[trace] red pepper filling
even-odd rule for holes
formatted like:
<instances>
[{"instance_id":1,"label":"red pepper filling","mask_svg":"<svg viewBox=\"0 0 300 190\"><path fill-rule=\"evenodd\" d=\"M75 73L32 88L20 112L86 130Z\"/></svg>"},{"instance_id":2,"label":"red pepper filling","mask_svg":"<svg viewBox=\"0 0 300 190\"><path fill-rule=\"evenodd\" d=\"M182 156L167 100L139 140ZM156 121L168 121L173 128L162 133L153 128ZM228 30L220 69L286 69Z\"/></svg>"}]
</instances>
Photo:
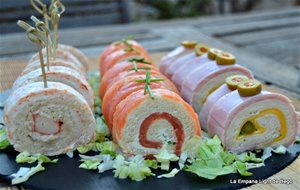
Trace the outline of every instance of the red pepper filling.
<instances>
[{"instance_id":1,"label":"red pepper filling","mask_svg":"<svg viewBox=\"0 0 300 190\"><path fill-rule=\"evenodd\" d=\"M165 112L161 112L163 113L154 113L147 117L142 123L140 128L139 137L139 141L142 146L149 148L160 148L162 147L162 143L157 141L152 141L147 139L147 133L151 125L155 120L160 119L164 119L168 121L173 127L176 136L177 142L175 146L175 154L179 156L181 152L181 148L184 140L184 133L182 124L179 119L178 119L170 114Z\"/></svg>"}]
</instances>

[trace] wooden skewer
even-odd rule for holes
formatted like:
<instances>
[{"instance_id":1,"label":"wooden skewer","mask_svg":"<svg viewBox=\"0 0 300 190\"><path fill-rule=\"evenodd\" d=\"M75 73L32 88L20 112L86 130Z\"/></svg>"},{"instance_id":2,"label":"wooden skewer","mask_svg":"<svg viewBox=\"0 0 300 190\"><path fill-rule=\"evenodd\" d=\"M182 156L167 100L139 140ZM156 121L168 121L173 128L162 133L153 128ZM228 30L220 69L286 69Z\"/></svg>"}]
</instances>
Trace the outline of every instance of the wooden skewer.
<instances>
[{"instance_id":1,"label":"wooden skewer","mask_svg":"<svg viewBox=\"0 0 300 190\"><path fill-rule=\"evenodd\" d=\"M36 29L40 32L45 34L46 41L44 45L45 45L46 49L47 66L47 70L49 71L50 70L49 59L50 55L48 54L50 54L49 50L50 52L51 44L50 31L49 29L44 22L41 21L34 16L29 17L35 22Z\"/></svg>"},{"instance_id":2,"label":"wooden skewer","mask_svg":"<svg viewBox=\"0 0 300 190\"><path fill-rule=\"evenodd\" d=\"M40 0L30 0L31 4L34 8L35 9L41 14L44 16L44 22L49 29L49 23L48 21L50 20L50 16L48 15L47 6L46 4L42 3L42 1Z\"/></svg>"},{"instance_id":3,"label":"wooden skewer","mask_svg":"<svg viewBox=\"0 0 300 190\"><path fill-rule=\"evenodd\" d=\"M45 42L45 35L43 34L35 28L25 22L21 20L20 19L17 23L19 26L23 28L26 32L27 36L32 42L37 44L39 55L40 60L40 64L42 72L43 80L45 89L46 88L48 88L46 75L44 66L45 68L44 61L42 51L42 42L46 43Z\"/></svg>"}]
</instances>

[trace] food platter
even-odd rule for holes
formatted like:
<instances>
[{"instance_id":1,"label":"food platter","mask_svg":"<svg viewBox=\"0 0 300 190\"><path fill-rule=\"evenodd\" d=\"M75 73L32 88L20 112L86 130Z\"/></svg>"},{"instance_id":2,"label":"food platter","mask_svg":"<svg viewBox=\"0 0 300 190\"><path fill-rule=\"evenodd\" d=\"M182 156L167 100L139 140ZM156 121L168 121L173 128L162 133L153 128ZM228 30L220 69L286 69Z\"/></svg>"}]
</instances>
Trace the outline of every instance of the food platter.
<instances>
[{"instance_id":1,"label":"food platter","mask_svg":"<svg viewBox=\"0 0 300 190\"><path fill-rule=\"evenodd\" d=\"M95 171L89 171L78 168L80 164L77 152L72 159L65 155L58 156L59 160L58 164L50 164L46 165L46 171L37 174L33 176L26 182L21 185L33 189L117 189L126 189L130 190L139 189L153 189L153 187L160 189L236 189L252 185L258 183L267 183L269 182L264 180L282 170L291 164L300 154L300 144L294 144L285 155L275 154L265 161L265 167L250 169L254 176L246 177L242 177L238 174L231 174L217 177L215 180L211 180L200 178L192 173L184 172L179 172L174 178L164 179L159 179L156 177L150 177L140 182L135 182L128 179L121 180L114 178L114 174L110 171L99 174ZM15 158L18 153L11 148L0 152L0 175L9 183L9 179L8 175L16 172L20 166L29 166L31 165L18 164L15 162ZM3 91L0 95L2 102L9 96L9 91ZM154 174L158 175L164 172L154 170ZM3 111L3 107L1 107L0 113L0 117L2 117Z\"/></svg>"}]
</instances>

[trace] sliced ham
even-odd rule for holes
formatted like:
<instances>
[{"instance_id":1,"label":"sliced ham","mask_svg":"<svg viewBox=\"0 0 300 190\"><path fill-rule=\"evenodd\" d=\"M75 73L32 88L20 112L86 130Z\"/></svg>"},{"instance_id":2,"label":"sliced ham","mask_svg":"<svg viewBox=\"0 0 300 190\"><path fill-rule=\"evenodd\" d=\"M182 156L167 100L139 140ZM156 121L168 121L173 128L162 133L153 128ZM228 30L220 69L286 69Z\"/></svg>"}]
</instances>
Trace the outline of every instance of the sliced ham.
<instances>
[{"instance_id":1,"label":"sliced ham","mask_svg":"<svg viewBox=\"0 0 300 190\"><path fill-rule=\"evenodd\" d=\"M169 151L174 153L180 156L181 149L187 140L192 137L201 135L201 131L197 115L193 110L191 106L184 102L180 96L170 90L164 89L153 89L154 99L150 98L148 94L144 96L144 90L137 91L129 95L118 104L113 119L113 127L112 132L114 140L115 140L126 154L140 154L145 156L150 155L157 154L162 145L166 144Z\"/></svg>"},{"instance_id":2,"label":"sliced ham","mask_svg":"<svg viewBox=\"0 0 300 190\"><path fill-rule=\"evenodd\" d=\"M43 82L34 82L16 89L15 89L6 102L4 113L4 119L7 129L8 139L17 151L27 151L32 154L57 155L75 150L80 145L88 143L94 138L96 125L93 114L88 104L82 95L72 88L64 84L55 82L48 82L48 88L44 88Z\"/></svg>"},{"instance_id":3,"label":"sliced ham","mask_svg":"<svg viewBox=\"0 0 300 190\"><path fill-rule=\"evenodd\" d=\"M191 73L187 75L181 87L180 91L181 95L187 102L191 104L198 114L201 111L202 107L205 102L207 97L215 90L223 84L224 85L226 77L233 75L241 74L253 79L251 72L247 69L241 66L236 64L232 65L219 65L212 61L213 62L208 62L194 69Z\"/></svg>"},{"instance_id":4,"label":"sliced ham","mask_svg":"<svg viewBox=\"0 0 300 190\"><path fill-rule=\"evenodd\" d=\"M243 97L239 95L238 91L235 90L221 97L212 107L208 117L208 133L211 135L218 135L227 149L236 152L242 152L248 150L258 149L271 146L272 147L276 147L282 145L287 147L293 143L298 132L297 114L289 99L282 95L265 91L253 96ZM247 125L251 125L255 129L250 133L242 134L242 129Z\"/></svg>"}]
</instances>

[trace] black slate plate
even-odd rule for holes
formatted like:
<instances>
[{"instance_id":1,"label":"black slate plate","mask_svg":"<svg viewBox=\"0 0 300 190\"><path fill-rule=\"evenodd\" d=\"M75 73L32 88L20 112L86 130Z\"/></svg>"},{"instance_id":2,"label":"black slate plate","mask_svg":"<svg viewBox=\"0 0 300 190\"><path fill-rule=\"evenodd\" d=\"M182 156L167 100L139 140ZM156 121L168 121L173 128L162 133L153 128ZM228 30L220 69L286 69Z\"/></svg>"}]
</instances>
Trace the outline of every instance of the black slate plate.
<instances>
[{"instance_id":1,"label":"black slate plate","mask_svg":"<svg viewBox=\"0 0 300 190\"><path fill-rule=\"evenodd\" d=\"M296 144L284 155L278 155L274 154L264 162L267 166L250 170L254 175L250 177L243 177L237 174L232 174L218 177L214 180L209 180L197 177L196 175L184 171L179 173L176 177L167 179L158 179L155 177L150 177L141 182L134 182L127 179L123 180L117 179L113 177L113 172L109 171L99 174L95 171L89 171L78 168L80 162L77 154L76 153L72 159L64 155L62 156L58 156L59 160L58 164L45 164L46 170L33 176L26 182L22 184L22 185L31 189L49 189L84 190L95 189L104 190L108 189L119 190L150 190L157 189L170 190L168 189L185 190L212 189L237 189L251 185L252 183L231 183L235 180L241 179L246 180L262 180L267 178L280 171L286 167L300 155L300 144ZM0 152L0 177L1 177L7 180L7 175L14 173L18 170L20 166L27 166L18 164L15 162L15 158L18 153L12 149L8 149ZM2 102L7 98L9 92L0 93L0 99ZM0 117L2 117L3 109L0 104ZM153 171L158 175L162 173L161 171Z\"/></svg>"}]
</instances>

